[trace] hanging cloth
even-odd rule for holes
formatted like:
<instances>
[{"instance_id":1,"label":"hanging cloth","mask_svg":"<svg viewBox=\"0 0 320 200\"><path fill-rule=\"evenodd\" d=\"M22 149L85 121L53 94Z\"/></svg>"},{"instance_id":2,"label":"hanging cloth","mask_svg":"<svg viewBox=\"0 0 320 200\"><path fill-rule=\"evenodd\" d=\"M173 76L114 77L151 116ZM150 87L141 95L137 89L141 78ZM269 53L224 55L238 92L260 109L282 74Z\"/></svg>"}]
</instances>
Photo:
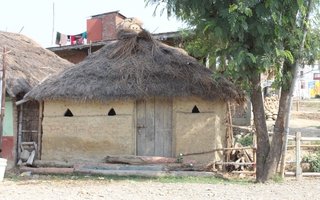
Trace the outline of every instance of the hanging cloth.
<instances>
[{"instance_id":1,"label":"hanging cloth","mask_svg":"<svg viewBox=\"0 0 320 200\"><path fill-rule=\"evenodd\" d=\"M66 45L67 43L67 35L63 34L61 34L60 39L60 44L62 45Z\"/></svg>"},{"instance_id":2,"label":"hanging cloth","mask_svg":"<svg viewBox=\"0 0 320 200\"><path fill-rule=\"evenodd\" d=\"M87 32L83 32L82 34L82 38L87 39Z\"/></svg>"},{"instance_id":3,"label":"hanging cloth","mask_svg":"<svg viewBox=\"0 0 320 200\"><path fill-rule=\"evenodd\" d=\"M71 45L74 45L75 43L75 36L73 35L70 36L71 40Z\"/></svg>"},{"instance_id":4,"label":"hanging cloth","mask_svg":"<svg viewBox=\"0 0 320 200\"><path fill-rule=\"evenodd\" d=\"M56 36L56 40L55 44L60 45L60 43L61 33L59 32L57 32Z\"/></svg>"}]
</instances>

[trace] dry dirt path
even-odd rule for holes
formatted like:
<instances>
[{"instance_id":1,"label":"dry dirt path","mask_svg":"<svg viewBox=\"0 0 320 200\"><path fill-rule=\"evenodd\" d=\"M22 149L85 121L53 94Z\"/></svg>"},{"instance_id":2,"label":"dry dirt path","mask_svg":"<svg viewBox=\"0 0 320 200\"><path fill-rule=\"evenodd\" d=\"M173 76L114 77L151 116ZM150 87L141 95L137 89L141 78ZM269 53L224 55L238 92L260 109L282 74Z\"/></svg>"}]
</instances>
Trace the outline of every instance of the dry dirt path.
<instances>
[{"instance_id":1,"label":"dry dirt path","mask_svg":"<svg viewBox=\"0 0 320 200\"><path fill-rule=\"evenodd\" d=\"M301 132L302 137L320 137L320 112L294 112L291 117L289 125L290 129L289 128L290 135L294 135L296 131L297 132Z\"/></svg>"},{"instance_id":2,"label":"dry dirt path","mask_svg":"<svg viewBox=\"0 0 320 200\"><path fill-rule=\"evenodd\" d=\"M90 199L94 200L103 199L132 200L166 200L170 199L179 200L193 199L197 200L216 199L235 199L239 200L244 199L264 200L277 199L299 200L308 199L308 200L319 199L320 193L320 179L305 179L298 182L294 180L287 180L283 183L247 184L241 184L221 183L213 184L191 183L162 183L150 181L142 182L138 182L129 180L125 181L89 180L27 180L14 182L6 180L0 183L0 200L31 199L39 199L43 200L52 199L70 200L79 199Z\"/></svg>"}]
</instances>

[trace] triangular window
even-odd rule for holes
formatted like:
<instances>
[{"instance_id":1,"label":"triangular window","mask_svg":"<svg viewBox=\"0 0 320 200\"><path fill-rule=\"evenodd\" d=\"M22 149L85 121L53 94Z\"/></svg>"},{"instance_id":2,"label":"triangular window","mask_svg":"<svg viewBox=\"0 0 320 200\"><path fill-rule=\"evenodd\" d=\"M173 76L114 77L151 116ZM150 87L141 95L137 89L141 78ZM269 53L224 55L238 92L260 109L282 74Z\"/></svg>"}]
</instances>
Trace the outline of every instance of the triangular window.
<instances>
[{"instance_id":1,"label":"triangular window","mask_svg":"<svg viewBox=\"0 0 320 200\"><path fill-rule=\"evenodd\" d=\"M192 113L200 113L199 110L196 105L195 105L193 109L192 108Z\"/></svg>"},{"instance_id":2,"label":"triangular window","mask_svg":"<svg viewBox=\"0 0 320 200\"><path fill-rule=\"evenodd\" d=\"M113 108L109 110L111 111L108 112L108 116L112 116L116 115L116 113L114 109Z\"/></svg>"},{"instance_id":3,"label":"triangular window","mask_svg":"<svg viewBox=\"0 0 320 200\"><path fill-rule=\"evenodd\" d=\"M73 114L68 108L64 115L66 117L73 117Z\"/></svg>"}]
</instances>

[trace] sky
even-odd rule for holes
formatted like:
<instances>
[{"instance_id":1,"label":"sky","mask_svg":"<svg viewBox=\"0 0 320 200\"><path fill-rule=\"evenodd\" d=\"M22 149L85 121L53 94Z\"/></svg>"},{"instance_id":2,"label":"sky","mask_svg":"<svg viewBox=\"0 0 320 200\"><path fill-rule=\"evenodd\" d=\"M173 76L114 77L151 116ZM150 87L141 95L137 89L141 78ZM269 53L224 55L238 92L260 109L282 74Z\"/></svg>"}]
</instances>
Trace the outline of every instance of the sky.
<instances>
[{"instance_id":1,"label":"sky","mask_svg":"<svg viewBox=\"0 0 320 200\"><path fill-rule=\"evenodd\" d=\"M183 23L173 18L168 19L164 12L161 16L159 8L155 17L152 16L156 5L145 7L144 0L66 0L7 0L0 3L1 8L0 15L0 30L5 31L22 34L32 39L45 48L55 46L55 39L57 31L67 35L73 35L85 32L86 30L86 20L91 18L90 16L114 11L118 11L127 18L136 17L144 23L142 27L152 33L157 33L175 31L186 27Z\"/></svg>"}]
</instances>

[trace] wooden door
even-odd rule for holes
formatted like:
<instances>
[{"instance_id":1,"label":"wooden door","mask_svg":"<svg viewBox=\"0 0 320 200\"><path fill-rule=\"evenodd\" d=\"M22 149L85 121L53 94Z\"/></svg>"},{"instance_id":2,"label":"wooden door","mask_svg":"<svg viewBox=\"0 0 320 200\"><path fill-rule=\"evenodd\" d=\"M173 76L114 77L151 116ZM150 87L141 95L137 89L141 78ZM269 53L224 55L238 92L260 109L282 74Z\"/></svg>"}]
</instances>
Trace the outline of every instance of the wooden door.
<instances>
[{"instance_id":1,"label":"wooden door","mask_svg":"<svg viewBox=\"0 0 320 200\"><path fill-rule=\"evenodd\" d=\"M145 100L137 101L137 126L136 124L137 132L137 155L144 156L157 156L172 157L172 100L149 99L151 100Z\"/></svg>"}]
</instances>

